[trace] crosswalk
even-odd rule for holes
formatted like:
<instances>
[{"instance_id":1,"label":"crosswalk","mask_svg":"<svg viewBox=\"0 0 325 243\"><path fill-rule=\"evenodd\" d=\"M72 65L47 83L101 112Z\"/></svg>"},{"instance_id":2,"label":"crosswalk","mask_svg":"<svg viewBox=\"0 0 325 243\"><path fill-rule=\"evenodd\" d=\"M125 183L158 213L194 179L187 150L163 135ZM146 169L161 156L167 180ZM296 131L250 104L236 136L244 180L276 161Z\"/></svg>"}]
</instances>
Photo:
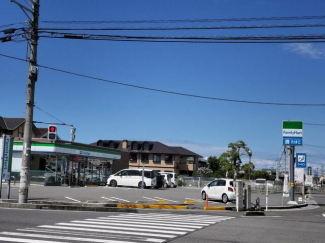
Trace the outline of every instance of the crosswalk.
<instances>
[{"instance_id":1,"label":"crosswalk","mask_svg":"<svg viewBox=\"0 0 325 243\"><path fill-rule=\"evenodd\" d=\"M18 229L12 232L6 231L0 232L0 242L46 243L90 242L103 243L136 243L143 242L162 243L171 239L185 235L225 220L232 219L232 217L207 215L185 214L139 213L129 213L127 214L120 214L103 217L89 218L82 220L75 220L68 222L61 222L50 225L41 225L34 228L30 228Z\"/></svg>"}]
</instances>

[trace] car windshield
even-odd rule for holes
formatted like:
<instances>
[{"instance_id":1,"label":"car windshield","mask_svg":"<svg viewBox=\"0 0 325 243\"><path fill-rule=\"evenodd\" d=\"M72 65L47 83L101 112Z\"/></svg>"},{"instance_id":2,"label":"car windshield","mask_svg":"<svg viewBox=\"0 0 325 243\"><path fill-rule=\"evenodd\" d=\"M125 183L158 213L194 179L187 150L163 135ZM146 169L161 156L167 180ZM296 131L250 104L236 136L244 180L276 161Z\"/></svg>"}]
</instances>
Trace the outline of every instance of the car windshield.
<instances>
[{"instance_id":1,"label":"car windshield","mask_svg":"<svg viewBox=\"0 0 325 243\"><path fill-rule=\"evenodd\" d=\"M233 187L233 181L231 181L229 182L231 187Z\"/></svg>"}]
</instances>

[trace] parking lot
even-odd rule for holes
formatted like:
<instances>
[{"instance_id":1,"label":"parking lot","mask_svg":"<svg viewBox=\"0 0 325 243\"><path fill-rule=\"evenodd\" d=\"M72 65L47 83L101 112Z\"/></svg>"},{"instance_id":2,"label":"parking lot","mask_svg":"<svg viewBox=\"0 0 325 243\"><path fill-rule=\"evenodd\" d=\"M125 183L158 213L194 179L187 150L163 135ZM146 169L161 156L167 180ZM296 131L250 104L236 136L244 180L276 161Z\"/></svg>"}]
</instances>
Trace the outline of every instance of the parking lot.
<instances>
[{"instance_id":1,"label":"parking lot","mask_svg":"<svg viewBox=\"0 0 325 243\"><path fill-rule=\"evenodd\" d=\"M140 201L146 201L150 202L154 201L163 200L170 204L182 204L186 201L195 201L195 204L203 207L205 203L201 198L200 192L201 188L184 187L152 189L141 189L134 187L108 187L104 186L94 187L51 187L39 185L31 185L29 192L29 200L46 200L55 201L76 202L97 201L127 203L134 203ZM18 194L19 184L17 184L11 188L11 199L18 199ZM211 201L212 204L221 205L225 205L220 201ZM4 186L2 192L3 198L6 194L6 186Z\"/></svg>"}]
</instances>

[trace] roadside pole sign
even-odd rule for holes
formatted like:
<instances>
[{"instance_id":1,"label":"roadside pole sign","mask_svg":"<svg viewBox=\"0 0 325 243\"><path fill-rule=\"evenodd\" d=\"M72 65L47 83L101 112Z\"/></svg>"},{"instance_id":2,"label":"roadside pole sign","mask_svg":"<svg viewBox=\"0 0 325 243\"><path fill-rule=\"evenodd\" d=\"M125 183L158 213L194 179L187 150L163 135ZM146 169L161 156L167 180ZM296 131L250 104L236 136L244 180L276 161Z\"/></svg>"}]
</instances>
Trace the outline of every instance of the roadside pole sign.
<instances>
[{"instance_id":1,"label":"roadside pole sign","mask_svg":"<svg viewBox=\"0 0 325 243\"><path fill-rule=\"evenodd\" d=\"M306 154L304 153L296 153L296 168L307 168Z\"/></svg>"},{"instance_id":2,"label":"roadside pole sign","mask_svg":"<svg viewBox=\"0 0 325 243\"><path fill-rule=\"evenodd\" d=\"M12 156L13 142L13 138L9 136L3 136L2 146L3 150L2 155L2 162L1 160L2 167L1 165L2 169L1 171L2 173L2 179L9 180L10 178L11 167L12 161Z\"/></svg>"},{"instance_id":3,"label":"roadside pole sign","mask_svg":"<svg viewBox=\"0 0 325 243\"><path fill-rule=\"evenodd\" d=\"M282 133L283 141L283 145L298 146L302 146L303 144L303 122L301 121L283 121L283 128Z\"/></svg>"}]
</instances>

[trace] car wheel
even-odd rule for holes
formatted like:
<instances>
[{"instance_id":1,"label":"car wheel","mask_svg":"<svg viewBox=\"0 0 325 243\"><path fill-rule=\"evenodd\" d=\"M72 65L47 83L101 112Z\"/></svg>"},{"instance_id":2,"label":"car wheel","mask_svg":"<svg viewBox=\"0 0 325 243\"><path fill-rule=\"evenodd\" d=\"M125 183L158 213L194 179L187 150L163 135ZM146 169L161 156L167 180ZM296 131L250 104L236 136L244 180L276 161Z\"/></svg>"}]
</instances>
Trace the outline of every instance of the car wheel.
<instances>
[{"instance_id":1,"label":"car wheel","mask_svg":"<svg viewBox=\"0 0 325 243\"><path fill-rule=\"evenodd\" d=\"M141 190L142 187L142 181L138 183L138 186ZM143 184L143 188L146 188L146 185L144 181Z\"/></svg>"},{"instance_id":2,"label":"car wheel","mask_svg":"<svg viewBox=\"0 0 325 243\"><path fill-rule=\"evenodd\" d=\"M110 186L115 187L117 186L117 181L116 180L112 180L110 183Z\"/></svg>"},{"instance_id":3,"label":"car wheel","mask_svg":"<svg viewBox=\"0 0 325 243\"><path fill-rule=\"evenodd\" d=\"M202 200L206 200L206 192L204 190L202 193Z\"/></svg>"},{"instance_id":4,"label":"car wheel","mask_svg":"<svg viewBox=\"0 0 325 243\"><path fill-rule=\"evenodd\" d=\"M171 183L171 187L174 188L176 187L174 183Z\"/></svg>"},{"instance_id":5,"label":"car wheel","mask_svg":"<svg viewBox=\"0 0 325 243\"><path fill-rule=\"evenodd\" d=\"M228 196L225 194L223 194L222 197L222 201L223 203L227 203L228 201Z\"/></svg>"}]
</instances>

